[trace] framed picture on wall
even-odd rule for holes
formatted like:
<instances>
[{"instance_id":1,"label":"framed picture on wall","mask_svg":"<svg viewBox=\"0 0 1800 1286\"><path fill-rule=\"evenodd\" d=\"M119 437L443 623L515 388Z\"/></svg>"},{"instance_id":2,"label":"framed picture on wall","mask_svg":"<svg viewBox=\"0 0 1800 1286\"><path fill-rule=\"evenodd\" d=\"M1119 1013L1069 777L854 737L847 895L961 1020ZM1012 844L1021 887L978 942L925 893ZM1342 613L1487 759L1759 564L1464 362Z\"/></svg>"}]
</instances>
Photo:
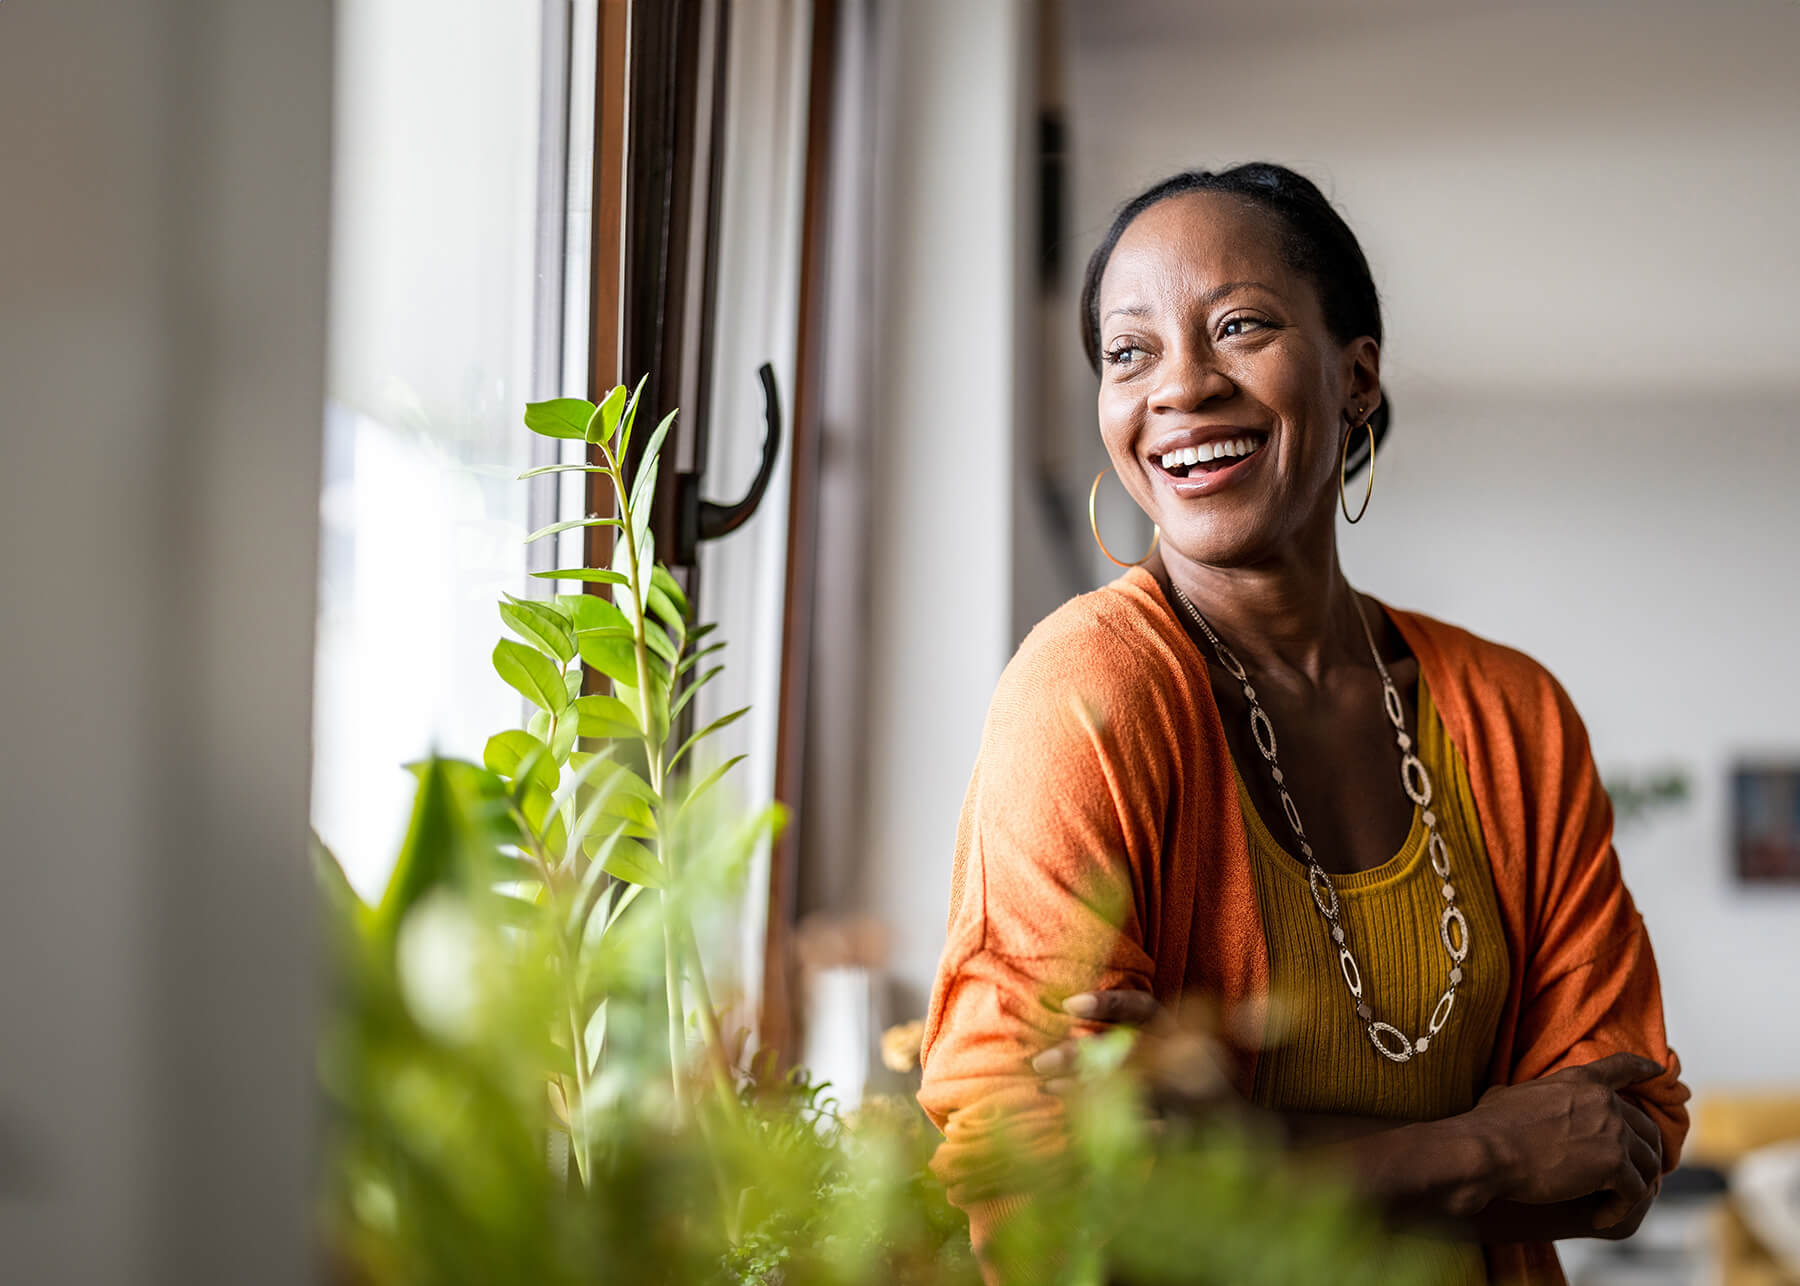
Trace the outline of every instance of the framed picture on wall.
<instances>
[{"instance_id":1,"label":"framed picture on wall","mask_svg":"<svg viewBox=\"0 0 1800 1286\"><path fill-rule=\"evenodd\" d=\"M1800 760L1783 764L1741 764L1733 770L1731 786L1732 840L1736 872L1740 881L1800 883Z\"/></svg>"}]
</instances>

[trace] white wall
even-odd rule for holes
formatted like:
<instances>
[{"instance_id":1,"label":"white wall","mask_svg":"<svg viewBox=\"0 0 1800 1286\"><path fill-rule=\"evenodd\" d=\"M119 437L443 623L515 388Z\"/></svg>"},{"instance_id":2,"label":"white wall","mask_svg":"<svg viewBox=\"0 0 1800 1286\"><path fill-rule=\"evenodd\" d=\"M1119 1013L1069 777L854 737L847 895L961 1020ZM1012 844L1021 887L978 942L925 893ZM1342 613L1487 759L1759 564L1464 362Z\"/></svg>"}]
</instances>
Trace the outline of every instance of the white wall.
<instances>
[{"instance_id":1,"label":"white wall","mask_svg":"<svg viewBox=\"0 0 1800 1286\"><path fill-rule=\"evenodd\" d=\"M307 863L307 772L323 355L330 39L327 5L201 0L0 4L0 562L4 887L0 900L0 1278L23 1283L300 1282L311 1278L312 883Z\"/></svg>"},{"instance_id":2,"label":"white wall","mask_svg":"<svg viewBox=\"0 0 1800 1286\"><path fill-rule=\"evenodd\" d=\"M1650 927L1661 969L1668 1026L1693 1087L1800 1082L1800 887L1738 885L1730 874L1726 773L1735 756L1766 750L1800 761L1800 683L1794 669L1800 623L1800 509L1791 498L1800 473L1793 397L1632 396L1414 400L1379 471L1368 518L1340 536L1352 580L1401 605L1416 607L1522 648L1555 670L1586 719L1602 773L1679 763L1693 774L1692 804L1617 835L1625 876Z\"/></svg>"},{"instance_id":3,"label":"white wall","mask_svg":"<svg viewBox=\"0 0 1800 1286\"><path fill-rule=\"evenodd\" d=\"M1022 0L967 5L953 0L910 0L890 10L890 133L876 161L881 175L876 392L867 591L871 645L867 671L867 794L858 867L863 904L893 929L893 971L903 988L900 1017L920 1015L944 939L956 823L991 690L1011 650L1012 439L1020 258L1028 252L1020 234L1021 109L1028 68Z\"/></svg>"},{"instance_id":4,"label":"white wall","mask_svg":"<svg viewBox=\"0 0 1800 1286\"><path fill-rule=\"evenodd\" d=\"M1657 942L1671 1034L1695 1086L1800 1081L1800 894L1734 885L1728 875L1724 776L1734 755L1762 750L1800 760L1800 683L1793 668L1800 576L1799 436L1800 264L1792 243L1800 218L1799 6L1762 3L1473 6L1396 0L1355 7L1291 0L1255 7L1121 0L1068 4L1077 264L1120 201L1176 168L1269 158L1301 168L1337 199L1368 250L1390 321L1383 370L1398 412L1367 522L1342 534L1347 569L1368 590L1526 648L1560 674L1588 721L1603 769L1640 770L1675 761L1691 770L1698 795L1687 809L1619 836L1625 871ZM1060 334L1061 413L1046 430L1093 449L1093 388L1069 323Z\"/></svg>"}]
</instances>

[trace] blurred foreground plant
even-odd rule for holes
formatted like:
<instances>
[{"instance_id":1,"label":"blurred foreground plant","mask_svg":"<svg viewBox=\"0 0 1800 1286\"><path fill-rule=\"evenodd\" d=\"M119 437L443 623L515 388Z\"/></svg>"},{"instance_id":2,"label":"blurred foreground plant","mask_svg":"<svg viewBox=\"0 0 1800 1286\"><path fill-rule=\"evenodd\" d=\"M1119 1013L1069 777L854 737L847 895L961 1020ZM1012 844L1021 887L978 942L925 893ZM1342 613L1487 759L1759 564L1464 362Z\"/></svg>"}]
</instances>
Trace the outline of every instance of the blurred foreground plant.
<instances>
[{"instance_id":1,"label":"blurred foreground plant","mask_svg":"<svg viewBox=\"0 0 1800 1286\"><path fill-rule=\"evenodd\" d=\"M598 406L567 398L528 407L528 428L592 445L602 462L531 471L599 471L613 486L617 515L554 524L529 539L596 524L615 530L613 565L542 573L599 591L499 604L511 637L495 647L494 668L536 708L527 725L490 738L481 765L439 758L420 764L411 824L381 900L364 905L321 846L317 857L335 969L318 1062L330 1118L323 1218L334 1273L342 1281L380 1283L750 1283L785 1286L977 1282L965 1224L927 1168L937 1136L911 1100L877 1100L844 1119L823 1088L742 1053L721 1031L694 930L736 898L750 853L780 823L777 809L733 810L714 788L734 759L697 778L688 771L694 748L740 709L670 748L670 731L696 692L720 672L699 665L717 650L656 554L647 518L668 417L658 425L626 477L638 399L618 386ZM995 1241L994 1260L1005 1279L1099 1283L1120 1272L1140 1282L1375 1281L1375 1224L1338 1189L1302 1180L1235 1132L1153 1127L1115 1039L1086 1050L1085 1091L1073 1097L1068 1150L1050 1161L997 1142L993 1167L1031 1200ZM582 661L612 682L611 695L582 694ZM1403 1281L1390 1258L1379 1280Z\"/></svg>"}]
</instances>

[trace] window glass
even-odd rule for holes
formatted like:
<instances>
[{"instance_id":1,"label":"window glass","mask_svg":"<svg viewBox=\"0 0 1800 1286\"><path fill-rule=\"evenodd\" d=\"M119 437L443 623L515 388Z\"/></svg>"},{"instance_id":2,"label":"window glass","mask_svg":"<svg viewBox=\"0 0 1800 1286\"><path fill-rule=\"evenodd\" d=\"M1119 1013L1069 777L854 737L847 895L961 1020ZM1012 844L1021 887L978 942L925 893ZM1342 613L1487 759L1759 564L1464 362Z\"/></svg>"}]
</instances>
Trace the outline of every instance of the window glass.
<instances>
[{"instance_id":1,"label":"window glass","mask_svg":"<svg viewBox=\"0 0 1800 1286\"><path fill-rule=\"evenodd\" d=\"M338 11L330 362L322 532L313 788L315 827L365 895L383 885L410 805L412 781L401 765L432 751L479 759L486 736L519 720L520 700L492 674L488 658L501 627L494 606L502 590L524 595L529 488L515 477L536 462L519 414L534 389L534 359L544 345L560 356L562 336L543 334L543 290L562 293L560 263L542 271L545 223L560 237L560 219L539 220L543 199L562 209L561 178L546 191L543 142L546 95L546 38L539 0L347 0Z\"/></svg>"}]
</instances>

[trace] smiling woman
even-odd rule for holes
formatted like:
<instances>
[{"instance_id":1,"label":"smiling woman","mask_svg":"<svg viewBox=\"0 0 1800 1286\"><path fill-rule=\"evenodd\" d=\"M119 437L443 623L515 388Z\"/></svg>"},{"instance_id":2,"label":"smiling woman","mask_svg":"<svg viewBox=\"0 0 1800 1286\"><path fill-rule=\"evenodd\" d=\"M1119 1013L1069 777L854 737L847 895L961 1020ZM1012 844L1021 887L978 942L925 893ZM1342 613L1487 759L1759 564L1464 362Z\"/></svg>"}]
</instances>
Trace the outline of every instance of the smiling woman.
<instances>
[{"instance_id":1,"label":"smiling woman","mask_svg":"<svg viewBox=\"0 0 1800 1286\"><path fill-rule=\"evenodd\" d=\"M1125 205L1091 260L1080 302L1084 341L1097 375L1099 432L1119 481L1161 533L1150 554L1109 586L1063 605L1026 638L995 693L959 830L949 938L925 1031L922 1101L947 1134L937 1165L955 1186L997 1119L1053 1144L1061 1128L1060 1091L1080 1039L1121 1021L1156 1036L1222 1010L1232 1093L1199 1108L1265 1117L1298 1145L1323 1145L1393 1217L1421 1225L1444 1282L1560 1281L1554 1239L1627 1236L1644 1216L1687 1131L1679 1061L1666 1043L1655 962L1611 845L1611 816L1579 717L1555 679L1526 656L1354 591L1339 565L1335 516L1354 447L1368 464L1386 427L1380 305L1357 238L1311 182L1277 165L1177 174ZM979 1242L1017 1201L962 1185Z\"/></svg>"}]
</instances>

